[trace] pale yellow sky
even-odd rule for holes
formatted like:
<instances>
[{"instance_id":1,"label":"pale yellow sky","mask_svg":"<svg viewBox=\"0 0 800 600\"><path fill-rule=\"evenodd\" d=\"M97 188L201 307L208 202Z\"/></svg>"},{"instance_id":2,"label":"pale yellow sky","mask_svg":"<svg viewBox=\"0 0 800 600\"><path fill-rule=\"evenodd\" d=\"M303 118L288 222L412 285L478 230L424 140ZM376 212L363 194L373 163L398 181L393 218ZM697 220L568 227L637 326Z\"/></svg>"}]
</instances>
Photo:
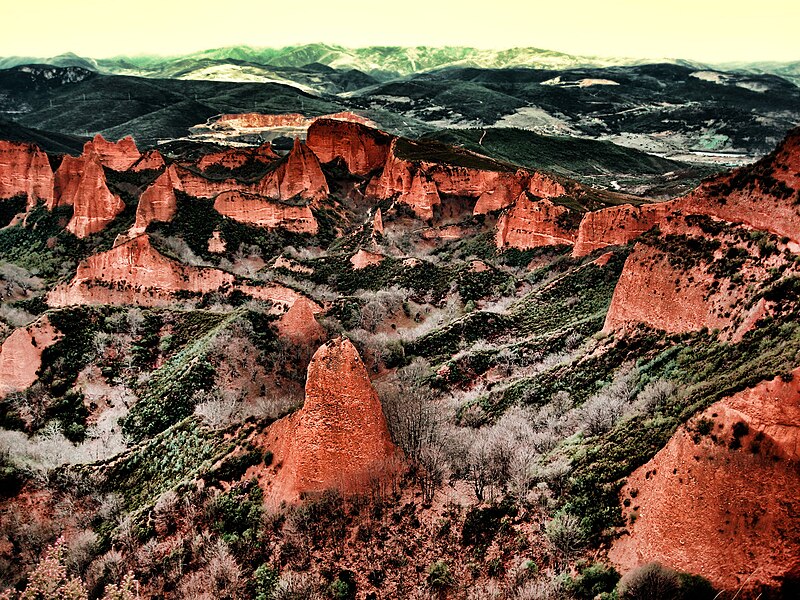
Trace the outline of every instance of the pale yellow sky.
<instances>
[{"instance_id":1,"label":"pale yellow sky","mask_svg":"<svg viewBox=\"0 0 800 600\"><path fill-rule=\"evenodd\" d=\"M21 55L46 57L69 51L85 56L104 57L125 54L175 54L229 45L280 46L318 41L353 47L372 45L460 45L493 48L532 46L580 54L653 58L685 58L708 61L800 60L800 0L661 0L551 0L547 2L515 0L354 0L207 1L203 0L0 0L0 56Z\"/></svg>"}]
</instances>

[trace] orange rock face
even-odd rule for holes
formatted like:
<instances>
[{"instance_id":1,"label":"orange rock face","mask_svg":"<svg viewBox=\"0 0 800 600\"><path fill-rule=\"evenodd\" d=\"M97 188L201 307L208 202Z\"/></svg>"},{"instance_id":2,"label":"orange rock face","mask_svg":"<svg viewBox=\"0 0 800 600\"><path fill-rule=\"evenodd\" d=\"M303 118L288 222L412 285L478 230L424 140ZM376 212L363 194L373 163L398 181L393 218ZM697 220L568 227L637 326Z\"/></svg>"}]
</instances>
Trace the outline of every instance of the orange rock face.
<instances>
[{"instance_id":1,"label":"orange rock face","mask_svg":"<svg viewBox=\"0 0 800 600\"><path fill-rule=\"evenodd\" d=\"M149 150L142 155L141 158L129 169L135 172L139 172L149 170L159 170L165 167L165 162L162 155L156 150Z\"/></svg>"},{"instance_id":2,"label":"orange rock face","mask_svg":"<svg viewBox=\"0 0 800 600\"><path fill-rule=\"evenodd\" d=\"M98 134L93 139L84 145L83 156L96 155L102 165L117 171L125 171L132 167L136 162L140 160L141 155L133 139L129 136L117 142L110 142L105 140L102 136Z\"/></svg>"},{"instance_id":3,"label":"orange rock face","mask_svg":"<svg viewBox=\"0 0 800 600\"><path fill-rule=\"evenodd\" d=\"M721 589L736 590L743 586L747 597L755 597L763 586L778 588L786 575L796 577L800 569L800 521L797 517L800 512L800 372L798 368L789 382L778 378L736 394L713 405L680 429L654 458L631 475L621 493L625 515L637 514L636 521L628 526L629 533L616 540L609 554L610 558L623 572L654 560L680 570L701 574ZM710 432L702 433L697 430L701 422L710 423Z\"/></svg>"},{"instance_id":4,"label":"orange rock face","mask_svg":"<svg viewBox=\"0 0 800 600\"><path fill-rule=\"evenodd\" d=\"M215 199L214 208L221 214L229 217L237 221L271 229L282 228L293 232L314 234L318 233L318 224L309 206L292 206L260 196L234 191L220 193Z\"/></svg>"},{"instance_id":5,"label":"orange rock face","mask_svg":"<svg viewBox=\"0 0 800 600\"><path fill-rule=\"evenodd\" d=\"M70 206L74 204L76 193L80 184L82 174L87 160L83 157L74 157L69 155L65 155L54 176L54 191L51 201L46 204L47 208L51 210L56 206Z\"/></svg>"},{"instance_id":6,"label":"orange rock face","mask_svg":"<svg viewBox=\"0 0 800 600\"><path fill-rule=\"evenodd\" d=\"M315 315L320 309L315 303L305 298L299 298L291 307L278 321L277 326L280 335L295 344L317 344L325 338L325 331L317 321Z\"/></svg>"},{"instance_id":7,"label":"orange rock face","mask_svg":"<svg viewBox=\"0 0 800 600\"><path fill-rule=\"evenodd\" d=\"M177 209L177 200L174 189L180 183L175 181L175 169L166 169L141 195L137 207L135 223L129 233L130 237L135 237L145 232L148 225L154 221L169 222L174 216Z\"/></svg>"},{"instance_id":8,"label":"orange rock face","mask_svg":"<svg viewBox=\"0 0 800 600\"><path fill-rule=\"evenodd\" d=\"M36 202L41 200L47 204L52 203L54 179L52 170L47 155L34 145L14 142L0 141L0 199L9 198L23 194L27 195L29 208L35 206Z\"/></svg>"},{"instance_id":9,"label":"orange rock face","mask_svg":"<svg viewBox=\"0 0 800 600\"><path fill-rule=\"evenodd\" d=\"M41 366L41 357L43 350L57 341L60 335L47 318L43 317L29 326L16 329L3 343L0 349L0 399L12 392L25 390L37 380L37 372Z\"/></svg>"},{"instance_id":10,"label":"orange rock face","mask_svg":"<svg viewBox=\"0 0 800 600\"><path fill-rule=\"evenodd\" d=\"M384 231L382 215L382 211L379 207L375 212L373 219L373 234L378 234L382 235Z\"/></svg>"},{"instance_id":11,"label":"orange rock face","mask_svg":"<svg viewBox=\"0 0 800 600\"><path fill-rule=\"evenodd\" d=\"M351 173L359 175L366 175L379 168L383 167L387 158L392 137L378 130L367 127L359 123L333 119L316 119L308 130L306 142L322 163L327 163L339 158L343 160Z\"/></svg>"},{"instance_id":12,"label":"orange rock face","mask_svg":"<svg viewBox=\"0 0 800 600\"><path fill-rule=\"evenodd\" d=\"M235 169L244 165L252 159L262 163L267 163L280 158L273 150L270 143L268 142L254 149L248 149L234 148L223 151L205 155L198 161L197 166L200 170L205 171L210 167L214 165L222 166L227 169Z\"/></svg>"},{"instance_id":13,"label":"orange rock face","mask_svg":"<svg viewBox=\"0 0 800 600\"><path fill-rule=\"evenodd\" d=\"M730 323L730 319L722 315L730 310L738 298L733 294L712 294L711 288L714 278L700 269L682 270L672 266L668 256L655 248L637 243L627 260L614 292L603 330L607 332L624 328L631 324L641 323L672 333L680 333L699 330L704 327L722 329Z\"/></svg>"},{"instance_id":14,"label":"orange rock face","mask_svg":"<svg viewBox=\"0 0 800 600\"><path fill-rule=\"evenodd\" d=\"M549 200L531 201L524 192L519 197L515 204L498 219L495 241L498 248L512 247L520 249L526 249L552 245L570 245L574 243L576 236L576 232L565 227L560 224L570 212L566 207L554 204Z\"/></svg>"},{"instance_id":15,"label":"orange rock face","mask_svg":"<svg viewBox=\"0 0 800 600\"><path fill-rule=\"evenodd\" d=\"M574 256L584 256L600 248L618 245L624 245L643 234L662 222L666 216L674 210L673 202L636 206L624 205L587 213L581 221L573 253Z\"/></svg>"},{"instance_id":16,"label":"orange rock face","mask_svg":"<svg viewBox=\"0 0 800 600\"><path fill-rule=\"evenodd\" d=\"M328 184L316 155L306 145L295 139L293 149L274 171L267 174L255 187L254 191L260 195L281 200L287 200L297 196L310 200L321 200L327 197L329 193Z\"/></svg>"},{"instance_id":17,"label":"orange rock face","mask_svg":"<svg viewBox=\"0 0 800 600\"><path fill-rule=\"evenodd\" d=\"M92 256L78 266L76 275L71 282L59 285L47 295L47 303L52 306L66 306L80 304L112 304L150 306L162 306L174 304L178 292L201 294L211 292L229 292L237 289L255 298L271 301L275 304L274 312L280 313L302 296L290 289L279 285L236 285L234 276L219 269L187 266L164 256L153 248L147 235L142 235L118 245L107 251Z\"/></svg>"},{"instance_id":18,"label":"orange rock face","mask_svg":"<svg viewBox=\"0 0 800 600\"><path fill-rule=\"evenodd\" d=\"M90 159L85 162L79 182L72 198L72 202L74 209L73 215L66 228L80 238L84 238L105 228L107 224L114 220L117 215L124 210L125 206L120 198L109 191L103 169L97 160Z\"/></svg>"},{"instance_id":19,"label":"orange rock face","mask_svg":"<svg viewBox=\"0 0 800 600\"><path fill-rule=\"evenodd\" d=\"M379 399L370 382L367 370L356 349L348 339L338 338L323 344L314 355L309 366L306 385L305 402L301 410L276 423L268 432L268 444L281 466L265 495L267 502L276 505L282 501L295 502L302 494L317 493L334 488L346 492L363 491L371 477L381 473L399 455L391 440Z\"/></svg>"},{"instance_id":20,"label":"orange rock face","mask_svg":"<svg viewBox=\"0 0 800 600\"><path fill-rule=\"evenodd\" d=\"M357 253L353 255L350 259L351 264L353 265L353 269L358 270L363 269L369 266L380 264L384 259L383 255L366 251L360 248Z\"/></svg>"}]
</instances>

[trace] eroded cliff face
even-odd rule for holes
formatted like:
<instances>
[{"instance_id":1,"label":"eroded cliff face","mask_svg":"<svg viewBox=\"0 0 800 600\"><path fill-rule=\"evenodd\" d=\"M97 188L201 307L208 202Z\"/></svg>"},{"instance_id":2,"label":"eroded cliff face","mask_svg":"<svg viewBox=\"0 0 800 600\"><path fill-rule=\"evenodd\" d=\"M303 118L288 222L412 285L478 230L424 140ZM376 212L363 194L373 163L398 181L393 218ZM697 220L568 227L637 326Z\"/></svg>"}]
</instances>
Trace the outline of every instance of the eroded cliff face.
<instances>
[{"instance_id":1,"label":"eroded cliff face","mask_svg":"<svg viewBox=\"0 0 800 600\"><path fill-rule=\"evenodd\" d=\"M145 232L148 225L154 221L169 222L174 216L177 209L177 199L175 193L175 187L180 184L175 179L175 169L171 168L164 171L141 195L137 207L135 223L129 232L129 237L135 237Z\"/></svg>"},{"instance_id":2,"label":"eroded cliff face","mask_svg":"<svg viewBox=\"0 0 800 600\"><path fill-rule=\"evenodd\" d=\"M133 139L129 136L122 139L117 142L110 142L106 140L99 133L93 139L85 144L83 150L83 157L94 155L98 156L99 163L115 171L125 171L132 167L136 162L140 160L141 155Z\"/></svg>"},{"instance_id":3,"label":"eroded cliff face","mask_svg":"<svg viewBox=\"0 0 800 600\"><path fill-rule=\"evenodd\" d=\"M16 329L3 343L0 349L0 399L11 393L25 390L37 380L37 373L41 365L41 356L43 351L57 341L60 335L45 316L28 326Z\"/></svg>"},{"instance_id":4,"label":"eroded cliff face","mask_svg":"<svg viewBox=\"0 0 800 600\"><path fill-rule=\"evenodd\" d=\"M281 313L302 295L277 284L264 285L236 284L233 274L214 268L188 266L166 257L153 248L148 235L141 235L131 240L118 244L110 250L92 256L78 266L77 273L71 282L59 285L47 295L47 303L51 306L114 304L122 305L161 306L173 304L181 298L189 299L211 292L225 293L237 290L258 299L274 302L273 312Z\"/></svg>"},{"instance_id":5,"label":"eroded cliff face","mask_svg":"<svg viewBox=\"0 0 800 600\"><path fill-rule=\"evenodd\" d=\"M766 382L716 403L688 422L652 460L638 469L628 478L620 496L624 514L629 520L636 514L635 522L629 522L628 533L614 541L609 557L623 572L654 560L680 570L700 574L722 589L735 590L741 587L755 596L763 584L778 589L786 576L797 578L800 573L800 521L797 517L800 512L800 368L790 376Z\"/></svg>"},{"instance_id":6,"label":"eroded cliff face","mask_svg":"<svg viewBox=\"0 0 800 600\"><path fill-rule=\"evenodd\" d=\"M233 148L205 155L197 162L197 166L201 171L206 171L213 166L219 166L232 170L243 166L252 160L265 164L281 158L274 152L270 143L267 142L254 149L247 149Z\"/></svg>"},{"instance_id":7,"label":"eroded cliff face","mask_svg":"<svg viewBox=\"0 0 800 600\"><path fill-rule=\"evenodd\" d=\"M137 172L152 170L159 170L165 168L165 162L161 153L156 150L147 150L141 157L131 168L132 171Z\"/></svg>"},{"instance_id":8,"label":"eroded cliff face","mask_svg":"<svg viewBox=\"0 0 800 600\"><path fill-rule=\"evenodd\" d=\"M318 225L317 221L308 205L302 206L289 205L260 196L234 191L220 193L215 199L214 208L221 214L229 217L237 221L271 229L282 228L292 232L315 235L318 231Z\"/></svg>"},{"instance_id":9,"label":"eroded cliff face","mask_svg":"<svg viewBox=\"0 0 800 600\"><path fill-rule=\"evenodd\" d=\"M598 249L610 246L624 245L663 222L666 216L674 211L674 202L665 202L636 207L631 205L626 205L611 207L597 211L586 213L581 220L572 256L585 256Z\"/></svg>"},{"instance_id":10,"label":"eroded cliff face","mask_svg":"<svg viewBox=\"0 0 800 600\"><path fill-rule=\"evenodd\" d=\"M305 144L296 139L293 148L285 159L278 165L276 169L267 174L252 190L260 195L281 200L287 200L298 196L308 200L321 200L327 197L329 193L327 181L316 156Z\"/></svg>"},{"instance_id":11,"label":"eroded cliff face","mask_svg":"<svg viewBox=\"0 0 800 600\"><path fill-rule=\"evenodd\" d=\"M399 455L391 440L379 399L371 384L366 367L352 343L344 338L337 338L322 345L314 355L308 368L304 405L301 410L274 424L267 433L267 444L280 465L273 479L266 482L266 502L278 506L282 501L295 502L302 495L320 493L333 488L346 492L364 491L371 477L379 477L395 465Z\"/></svg>"},{"instance_id":12,"label":"eroded cliff face","mask_svg":"<svg viewBox=\"0 0 800 600\"><path fill-rule=\"evenodd\" d=\"M576 238L576 231L567 227L569 223L568 217L571 211L564 206L556 205L551 200L531 200L526 193L522 193L512 207L502 215L498 221L495 239L496 246L500 249L510 247L521 249L527 249L552 245L572 245Z\"/></svg>"},{"instance_id":13,"label":"eroded cliff face","mask_svg":"<svg viewBox=\"0 0 800 600\"><path fill-rule=\"evenodd\" d=\"M308 129L306 143L322 163L328 163L337 159L342 159L351 173L364 176L379 168L383 167L386 162L392 137L378 130L370 128L358 123L332 119L317 119Z\"/></svg>"},{"instance_id":14,"label":"eroded cliff face","mask_svg":"<svg viewBox=\"0 0 800 600\"><path fill-rule=\"evenodd\" d=\"M14 142L0 141L0 199L6 199L21 195L27 195L27 204L30 209L40 200L49 205L53 200L53 194L54 176L47 155L34 145Z\"/></svg>"},{"instance_id":15,"label":"eroded cliff face","mask_svg":"<svg viewBox=\"0 0 800 600\"><path fill-rule=\"evenodd\" d=\"M714 285L714 276L701 264L685 267L674 266L668 254L652 246L637 243L627 260L614 292L603 330L607 332L624 329L640 323L672 333L681 333L700 330L705 327L709 329L724 329L732 323L731 313L741 296L741 290L720 292Z\"/></svg>"},{"instance_id":16,"label":"eroded cliff face","mask_svg":"<svg viewBox=\"0 0 800 600\"><path fill-rule=\"evenodd\" d=\"M103 168L97 160L89 158L84 163L78 184L72 197L73 215L66 228L79 238L83 238L102 230L124 210L125 206L122 200L108 189ZM68 184L66 188L71 189L72 184ZM59 203L69 203L59 199Z\"/></svg>"},{"instance_id":17,"label":"eroded cliff face","mask_svg":"<svg viewBox=\"0 0 800 600\"><path fill-rule=\"evenodd\" d=\"M252 113L224 114L219 117L214 124L214 128L257 129L286 127L297 128L307 128L316 120L322 118L354 122L369 125L374 124L368 119L351 112L346 111L317 117L306 117L297 113L273 114Z\"/></svg>"}]
</instances>

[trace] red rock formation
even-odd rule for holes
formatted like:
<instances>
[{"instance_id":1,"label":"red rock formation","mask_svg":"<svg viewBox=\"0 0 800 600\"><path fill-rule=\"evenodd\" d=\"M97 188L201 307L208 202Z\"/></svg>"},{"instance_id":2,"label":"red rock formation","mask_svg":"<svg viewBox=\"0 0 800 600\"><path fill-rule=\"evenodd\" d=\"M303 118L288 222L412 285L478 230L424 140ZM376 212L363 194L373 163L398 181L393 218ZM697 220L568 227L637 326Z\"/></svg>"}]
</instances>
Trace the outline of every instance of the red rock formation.
<instances>
[{"instance_id":1,"label":"red rock formation","mask_svg":"<svg viewBox=\"0 0 800 600\"><path fill-rule=\"evenodd\" d=\"M219 254L226 252L226 243L220 236L220 231L213 231L212 236L208 239L208 243L207 247L209 252Z\"/></svg>"},{"instance_id":2,"label":"red rock formation","mask_svg":"<svg viewBox=\"0 0 800 600\"><path fill-rule=\"evenodd\" d=\"M672 333L680 333L699 330L705 327L722 329L731 323L731 318L723 315L729 314L738 299L738 294L728 293L712 293L710 288L715 278L699 266L689 269L680 269L672 265L668 256L659 250L638 242L627 260L614 292L603 330L607 332L624 328L629 325L640 323Z\"/></svg>"},{"instance_id":3,"label":"red rock formation","mask_svg":"<svg viewBox=\"0 0 800 600\"><path fill-rule=\"evenodd\" d=\"M378 234L382 235L384 231L382 215L382 212L380 208L377 208L374 215L373 220L373 234Z\"/></svg>"},{"instance_id":4,"label":"red rock formation","mask_svg":"<svg viewBox=\"0 0 800 600\"><path fill-rule=\"evenodd\" d=\"M561 225L564 217L570 213L569 209L563 206L553 204L550 200L531 201L526 193L522 193L514 205L498 219L495 241L497 248L513 247L520 249L526 249L552 245L570 245L574 243L576 236L576 232Z\"/></svg>"},{"instance_id":5,"label":"red rock formation","mask_svg":"<svg viewBox=\"0 0 800 600\"><path fill-rule=\"evenodd\" d=\"M277 328L281 336L296 344L318 344L326 337L325 331L317 321L314 315L321 310L315 303L305 298L299 298L291 307L278 321Z\"/></svg>"},{"instance_id":6,"label":"red rock formation","mask_svg":"<svg viewBox=\"0 0 800 600\"><path fill-rule=\"evenodd\" d=\"M175 181L175 169L167 169L141 194L137 208L135 222L129 233L129 237L135 237L145 232L148 225L154 221L169 222L174 216L177 209L177 200L174 189L180 183Z\"/></svg>"},{"instance_id":7,"label":"red rock formation","mask_svg":"<svg viewBox=\"0 0 800 600\"><path fill-rule=\"evenodd\" d=\"M373 125L371 120L351 112L341 112L317 117L306 117L297 113L273 114L250 113L232 114L223 114L214 123L215 128L274 128L281 127L308 128L316 119L334 119L359 123L366 125Z\"/></svg>"},{"instance_id":8,"label":"red rock formation","mask_svg":"<svg viewBox=\"0 0 800 600\"><path fill-rule=\"evenodd\" d=\"M310 200L321 200L326 198L329 193L328 185L316 155L304 144L296 138L293 148L287 157L279 164L277 168L269 173L252 189L260 195L281 200L287 200L297 196Z\"/></svg>"},{"instance_id":9,"label":"red rock formation","mask_svg":"<svg viewBox=\"0 0 800 600\"><path fill-rule=\"evenodd\" d=\"M383 255L366 251L360 248L357 253L353 255L350 259L351 264L353 265L353 269L360 270L370 266L380 264L385 258Z\"/></svg>"},{"instance_id":10,"label":"red rock formation","mask_svg":"<svg viewBox=\"0 0 800 600\"><path fill-rule=\"evenodd\" d=\"M200 170L205 171L213 165L221 166L230 170L235 169L244 165L252 159L265 164L280 158L272 149L271 143L268 142L256 148L233 148L205 155L198 161L197 166Z\"/></svg>"},{"instance_id":11,"label":"red rock formation","mask_svg":"<svg viewBox=\"0 0 800 600\"><path fill-rule=\"evenodd\" d=\"M182 191L191 196L197 198L213 198L220 193L232 190L240 190L244 191L248 187L234 179L227 179L221 180L209 179L185 168L177 166L173 164L169 168L172 172L172 180L175 189Z\"/></svg>"},{"instance_id":12,"label":"red rock formation","mask_svg":"<svg viewBox=\"0 0 800 600\"><path fill-rule=\"evenodd\" d=\"M563 196L567 194L567 192L563 185L554 179L540 172L534 172L529 180L528 191L535 196L541 198L553 198Z\"/></svg>"},{"instance_id":13,"label":"red rock formation","mask_svg":"<svg viewBox=\"0 0 800 600\"><path fill-rule=\"evenodd\" d=\"M12 392L25 390L36 381L38 371L41 366L41 356L43 351L57 341L60 335L45 316L28 326L16 329L3 343L0 349L0 399Z\"/></svg>"},{"instance_id":14,"label":"red rock formation","mask_svg":"<svg viewBox=\"0 0 800 600\"><path fill-rule=\"evenodd\" d=\"M387 158L392 137L378 130L370 128L358 123L332 119L318 119L308 128L307 143L309 147L324 164L339 158L343 159L350 173L364 176L379 168L383 167Z\"/></svg>"},{"instance_id":15,"label":"red rock formation","mask_svg":"<svg viewBox=\"0 0 800 600\"><path fill-rule=\"evenodd\" d=\"M583 218L579 227L577 238L573 252L573 256L584 256L600 248L618 245L624 245L663 222L666 216L675 210L673 202L649 204L638 207L627 205L618 206L587 213Z\"/></svg>"},{"instance_id":16,"label":"red rock formation","mask_svg":"<svg viewBox=\"0 0 800 600\"><path fill-rule=\"evenodd\" d=\"M69 155L65 155L54 176L54 191L51 201L45 204L50 211L57 206L70 206L74 204L76 193L80 184L82 174L85 167L86 159L83 157L74 157Z\"/></svg>"},{"instance_id":17,"label":"red rock formation","mask_svg":"<svg viewBox=\"0 0 800 600\"><path fill-rule=\"evenodd\" d=\"M232 274L213 268L188 266L166 257L153 248L147 235L142 235L89 258L78 266L77 273L71 282L59 285L47 295L47 303L52 306L64 306L80 304L128 304L144 306L161 306L173 304L176 300L176 293L204 294L210 292L229 292L237 289L250 296L275 303L274 311L280 313L302 296L294 291L279 285L260 285L236 284Z\"/></svg>"},{"instance_id":18,"label":"red rock formation","mask_svg":"<svg viewBox=\"0 0 800 600\"><path fill-rule=\"evenodd\" d=\"M220 193L215 199L214 208L221 214L229 217L237 221L271 229L279 228L298 233L306 233L314 235L318 232L318 224L309 206L296 206L286 204L260 196L234 191Z\"/></svg>"},{"instance_id":19,"label":"red rock formation","mask_svg":"<svg viewBox=\"0 0 800 600\"><path fill-rule=\"evenodd\" d=\"M114 220L117 215L124 210L125 205L119 197L111 193L106 184L105 174L102 167L97 160L91 158L86 161L77 187L72 198L72 202L74 209L73 215L66 228L80 238L84 238L105 228L107 224Z\"/></svg>"},{"instance_id":20,"label":"red rock formation","mask_svg":"<svg viewBox=\"0 0 800 600\"><path fill-rule=\"evenodd\" d=\"M43 201L47 204L52 203L53 195L53 173L47 155L34 145L14 142L0 141L0 199L7 199L24 193L28 199L27 205L30 209L39 201Z\"/></svg>"},{"instance_id":21,"label":"red rock formation","mask_svg":"<svg viewBox=\"0 0 800 600\"><path fill-rule=\"evenodd\" d=\"M796 369L790 382L779 378L759 385L716 403L682 427L654 458L631 475L621 493L625 516L638 515L629 526L629 533L614 541L609 557L623 572L654 560L680 570L701 574L718 587L732 591L744 586L745 594L755 596L763 585L778 589L786 575L800 572L800 482L800 369ZM710 433L704 435L696 430L702 418L713 424Z\"/></svg>"},{"instance_id":22,"label":"red rock formation","mask_svg":"<svg viewBox=\"0 0 800 600\"><path fill-rule=\"evenodd\" d=\"M149 150L142 155L141 158L129 169L135 172L139 172L149 170L159 170L165 167L165 162L162 155L156 150Z\"/></svg>"},{"instance_id":23,"label":"red rock formation","mask_svg":"<svg viewBox=\"0 0 800 600\"><path fill-rule=\"evenodd\" d=\"M87 157L93 154L99 158L99 162L104 166L117 171L125 171L132 167L136 162L140 160L141 155L133 139L129 136L122 139L117 142L110 142L105 140L102 136L98 134L93 139L85 144L83 150L83 156Z\"/></svg>"},{"instance_id":24,"label":"red rock formation","mask_svg":"<svg viewBox=\"0 0 800 600\"><path fill-rule=\"evenodd\" d=\"M308 368L305 402L302 409L276 423L268 433L267 443L281 466L264 495L268 503L276 505L283 501L294 502L303 494L317 493L336 488L346 493L364 490L370 478L385 472L387 465L397 458L398 452L391 441L379 399L372 386L366 368L357 351L348 339L338 338L323 344L314 355Z\"/></svg>"}]
</instances>

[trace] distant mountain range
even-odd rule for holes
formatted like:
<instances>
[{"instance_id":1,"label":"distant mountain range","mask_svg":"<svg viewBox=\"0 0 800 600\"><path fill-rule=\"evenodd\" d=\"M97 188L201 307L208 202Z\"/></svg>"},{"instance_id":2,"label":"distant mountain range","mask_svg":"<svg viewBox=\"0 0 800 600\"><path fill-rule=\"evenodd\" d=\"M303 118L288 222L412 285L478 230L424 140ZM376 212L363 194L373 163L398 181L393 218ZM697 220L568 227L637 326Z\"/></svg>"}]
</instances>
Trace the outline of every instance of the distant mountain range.
<instances>
[{"instance_id":1,"label":"distant mountain range","mask_svg":"<svg viewBox=\"0 0 800 600\"><path fill-rule=\"evenodd\" d=\"M531 47L494 50L455 46L437 47L423 46L415 47L377 46L354 48L319 43L277 48L259 48L248 46L231 46L175 56L122 56L104 59L93 59L69 53L53 57L0 57L0 68L38 63L56 66L76 66L108 74L120 74L162 78L207 79L249 81L292 79L286 76L284 69L318 70L325 67L346 71L356 71L380 81L422 72L452 67L498 68L521 67L553 69L589 68L636 65L667 62L702 69L732 70L746 73L776 74L800 85L800 61L782 63L778 62L733 63L713 65L686 60L583 56Z\"/></svg>"}]
</instances>

